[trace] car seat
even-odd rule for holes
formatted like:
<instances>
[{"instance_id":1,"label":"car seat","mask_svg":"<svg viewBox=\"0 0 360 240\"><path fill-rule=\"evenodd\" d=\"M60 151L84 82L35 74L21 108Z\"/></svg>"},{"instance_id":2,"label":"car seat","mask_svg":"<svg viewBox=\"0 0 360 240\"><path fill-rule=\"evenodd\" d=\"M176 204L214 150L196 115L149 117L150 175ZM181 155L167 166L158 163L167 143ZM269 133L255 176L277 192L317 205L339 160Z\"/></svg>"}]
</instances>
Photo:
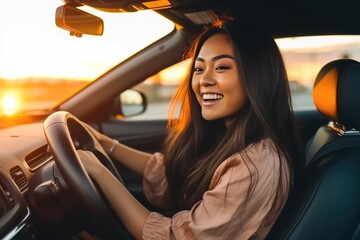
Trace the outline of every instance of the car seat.
<instances>
[{"instance_id":1,"label":"car seat","mask_svg":"<svg viewBox=\"0 0 360 240\"><path fill-rule=\"evenodd\" d=\"M321 69L315 81L313 89L313 97L315 105L319 112L329 119L329 123L319 128L315 135L307 143L305 151L305 171L302 180L302 187L294 192L289 198L288 202L266 239L299 239L303 240L314 239L318 240L325 239L360 239L360 132L360 62L350 59L339 59L328 63Z\"/></svg>"}]
</instances>

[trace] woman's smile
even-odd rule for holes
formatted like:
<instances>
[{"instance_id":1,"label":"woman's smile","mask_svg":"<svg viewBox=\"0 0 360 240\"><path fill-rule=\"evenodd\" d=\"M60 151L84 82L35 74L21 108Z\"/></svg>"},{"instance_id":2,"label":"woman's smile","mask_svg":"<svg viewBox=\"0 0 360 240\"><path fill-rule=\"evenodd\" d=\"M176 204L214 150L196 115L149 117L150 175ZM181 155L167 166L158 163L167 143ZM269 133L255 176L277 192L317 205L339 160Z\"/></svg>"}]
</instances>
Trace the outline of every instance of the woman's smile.
<instances>
[{"instance_id":1,"label":"woman's smile","mask_svg":"<svg viewBox=\"0 0 360 240\"><path fill-rule=\"evenodd\" d=\"M212 93L203 93L202 96L203 97L202 104L205 106L210 106L216 104L223 99L224 96L222 94Z\"/></svg>"},{"instance_id":2,"label":"woman's smile","mask_svg":"<svg viewBox=\"0 0 360 240\"><path fill-rule=\"evenodd\" d=\"M198 102L201 106L201 111L202 117L206 120L211 120L224 119L225 123L231 121L234 115L241 110L247 100L247 96L236 60L232 43L228 36L223 34L215 34L207 39L204 43L195 60L192 79L192 88L196 96Z\"/></svg>"}]
</instances>

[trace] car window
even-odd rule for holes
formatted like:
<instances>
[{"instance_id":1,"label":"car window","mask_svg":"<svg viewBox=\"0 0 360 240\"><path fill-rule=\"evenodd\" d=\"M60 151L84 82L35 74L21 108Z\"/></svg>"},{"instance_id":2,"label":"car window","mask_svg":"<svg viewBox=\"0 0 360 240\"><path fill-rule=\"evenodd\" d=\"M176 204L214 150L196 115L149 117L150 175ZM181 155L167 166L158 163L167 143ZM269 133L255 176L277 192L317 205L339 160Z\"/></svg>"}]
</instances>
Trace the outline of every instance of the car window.
<instances>
[{"instance_id":1,"label":"car window","mask_svg":"<svg viewBox=\"0 0 360 240\"><path fill-rule=\"evenodd\" d=\"M312 86L317 74L323 65L330 61L341 58L351 58L360 61L360 36L313 36L311 37L284 38L276 40L282 54L286 66L292 99L293 109L297 110L316 109L312 97ZM185 60L150 77L144 82L135 88L144 92L148 98L148 106L146 112L139 118L166 118L168 113L169 101L180 82L184 79L186 70L189 64L189 60Z\"/></svg>"},{"instance_id":2,"label":"car window","mask_svg":"<svg viewBox=\"0 0 360 240\"><path fill-rule=\"evenodd\" d=\"M84 35L80 37L70 36L69 32L56 26L55 21L55 13L57 8L65 3L60 0L39 0L35 3L31 1L22 1L21 5L16 1L0 0L0 27L1 31L0 44L0 116L13 114L17 112L44 109L50 108L59 101L95 79L111 68L155 41L170 33L174 28L174 24L164 17L151 10L117 14L100 11L82 6L82 10L86 11L103 19L104 23L104 32L102 36Z\"/></svg>"},{"instance_id":3,"label":"car window","mask_svg":"<svg viewBox=\"0 0 360 240\"><path fill-rule=\"evenodd\" d=\"M327 63L333 60L343 58L351 58L356 60L360 60L360 36L312 36L310 37L286 38L276 40L282 53L286 67L290 83L290 88L292 96L292 101L294 110L311 109L315 108L312 97L312 88L316 77L321 68Z\"/></svg>"}]
</instances>

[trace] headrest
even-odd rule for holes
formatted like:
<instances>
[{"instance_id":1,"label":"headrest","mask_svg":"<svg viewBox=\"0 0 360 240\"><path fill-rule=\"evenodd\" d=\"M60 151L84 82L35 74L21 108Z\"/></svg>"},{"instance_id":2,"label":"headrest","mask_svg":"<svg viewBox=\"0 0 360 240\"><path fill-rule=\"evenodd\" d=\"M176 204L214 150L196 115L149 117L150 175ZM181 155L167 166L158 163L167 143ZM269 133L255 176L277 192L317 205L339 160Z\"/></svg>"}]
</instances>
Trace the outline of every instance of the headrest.
<instances>
[{"instance_id":1,"label":"headrest","mask_svg":"<svg viewBox=\"0 0 360 240\"><path fill-rule=\"evenodd\" d=\"M340 60L335 60L328 63L321 69L316 78L313 89L313 97L315 105L319 112L333 121L344 125L348 129L354 128L356 129L360 129L360 62L350 59L338 59Z\"/></svg>"}]
</instances>

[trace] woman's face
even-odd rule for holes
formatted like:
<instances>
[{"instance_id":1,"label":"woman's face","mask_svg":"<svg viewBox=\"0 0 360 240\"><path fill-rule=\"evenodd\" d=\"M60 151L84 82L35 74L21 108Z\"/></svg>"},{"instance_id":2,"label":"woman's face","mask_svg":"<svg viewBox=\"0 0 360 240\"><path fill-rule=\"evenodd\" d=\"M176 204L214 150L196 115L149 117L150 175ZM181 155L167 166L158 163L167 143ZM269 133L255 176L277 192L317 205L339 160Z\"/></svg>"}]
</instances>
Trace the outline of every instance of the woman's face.
<instances>
[{"instance_id":1,"label":"woman's face","mask_svg":"<svg viewBox=\"0 0 360 240\"><path fill-rule=\"evenodd\" d=\"M247 96L244 88L242 79L239 75L239 71L237 63L235 59L235 54L230 39L225 34L215 34L206 40L201 48L194 65L192 80L192 88L201 107L202 115L205 120L209 120L224 119L226 125L228 126L231 122L234 116L244 105L247 99Z\"/></svg>"}]
</instances>

